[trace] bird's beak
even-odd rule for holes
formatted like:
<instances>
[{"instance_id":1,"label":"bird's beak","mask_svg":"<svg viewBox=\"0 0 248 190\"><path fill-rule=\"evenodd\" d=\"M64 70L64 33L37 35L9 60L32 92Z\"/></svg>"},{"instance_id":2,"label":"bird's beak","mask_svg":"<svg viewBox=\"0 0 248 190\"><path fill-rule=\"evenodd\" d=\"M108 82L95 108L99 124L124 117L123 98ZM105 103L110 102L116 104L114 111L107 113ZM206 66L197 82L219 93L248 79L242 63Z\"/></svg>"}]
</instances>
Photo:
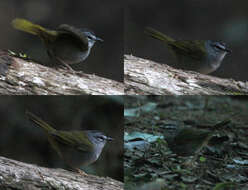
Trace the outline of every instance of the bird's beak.
<instances>
[{"instance_id":1,"label":"bird's beak","mask_svg":"<svg viewBox=\"0 0 248 190\"><path fill-rule=\"evenodd\" d=\"M103 42L104 40L100 38L96 37L95 40L96 41Z\"/></svg>"},{"instance_id":2,"label":"bird's beak","mask_svg":"<svg viewBox=\"0 0 248 190\"><path fill-rule=\"evenodd\" d=\"M224 50L228 53L232 53L232 50L228 48L227 48Z\"/></svg>"}]
</instances>

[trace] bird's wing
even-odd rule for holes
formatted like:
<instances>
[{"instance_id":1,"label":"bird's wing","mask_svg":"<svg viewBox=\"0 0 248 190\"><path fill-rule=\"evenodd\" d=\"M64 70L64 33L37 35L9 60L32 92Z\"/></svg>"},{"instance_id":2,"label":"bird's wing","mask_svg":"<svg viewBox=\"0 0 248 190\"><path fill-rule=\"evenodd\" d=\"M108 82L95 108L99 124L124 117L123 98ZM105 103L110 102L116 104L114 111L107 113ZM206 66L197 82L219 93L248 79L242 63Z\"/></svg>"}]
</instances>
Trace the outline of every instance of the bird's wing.
<instances>
[{"instance_id":1,"label":"bird's wing","mask_svg":"<svg viewBox=\"0 0 248 190\"><path fill-rule=\"evenodd\" d=\"M63 24L59 26L58 29L59 30L61 34L68 35L72 36L73 37L81 42L80 44L83 45L84 49L86 46L88 49L88 40L84 33L78 28L76 28L72 26L65 24Z\"/></svg>"},{"instance_id":2,"label":"bird's wing","mask_svg":"<svg viewBox=\"0 0 248 190\"><path fill-rule=\"evenodd\" d=\"M59 142L65 145L70 146L77 149L81 151L88 151L92 149L92 144L88 139L87 135L82 131L56 131L56 133L53 133L52 136Z\"/></svg>"},{"instance_id":3,"label":"bird's wing","mask_svg":"<svg viewBox=\"0 0 248 190\"><path fill-rule=\"evenodd\" d=\"M205 46L205 42L203 40L193 41L193 42L189 40L185 40L181 41L175 41L172 43L167 44L176 52L179 54L186 55L184 56L189 56L193 59L197 60L201 60L206 54Z\"/></svg>"}]
</instances>

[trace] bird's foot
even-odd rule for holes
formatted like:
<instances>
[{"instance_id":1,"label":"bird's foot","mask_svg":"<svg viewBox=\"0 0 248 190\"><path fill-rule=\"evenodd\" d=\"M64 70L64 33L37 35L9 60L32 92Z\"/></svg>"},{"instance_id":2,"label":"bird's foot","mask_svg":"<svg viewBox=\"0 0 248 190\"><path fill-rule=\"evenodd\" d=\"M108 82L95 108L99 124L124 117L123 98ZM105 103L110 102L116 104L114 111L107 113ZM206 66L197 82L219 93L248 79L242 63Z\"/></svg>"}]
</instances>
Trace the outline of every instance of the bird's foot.
<instances>
[{"instance_id":1,"label":"bird's foot","mask_svg":"<svg viewBox=\"0 0 248 190\"><path fill-rule=\"evenodd\" d=\"M76 172L83 176L86 176L89 175L82 170L78 168L75 168Z\"/></svg>"}]
</instances>

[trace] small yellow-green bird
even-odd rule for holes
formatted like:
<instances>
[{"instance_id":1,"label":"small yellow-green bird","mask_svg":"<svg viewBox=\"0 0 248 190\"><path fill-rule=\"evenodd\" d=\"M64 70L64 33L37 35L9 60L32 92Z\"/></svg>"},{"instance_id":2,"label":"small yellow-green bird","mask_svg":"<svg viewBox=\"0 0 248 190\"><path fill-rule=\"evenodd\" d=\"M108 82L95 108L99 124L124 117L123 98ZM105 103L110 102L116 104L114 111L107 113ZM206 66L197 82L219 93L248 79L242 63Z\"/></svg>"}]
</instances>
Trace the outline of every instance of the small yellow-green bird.
<instances>
[{"instance_id":1,"label":"small yellow-green bird","mask_svg":"<svg viewBox=\"0 0 248 190\"><path fill-rule=\"evenodd\" d=\"M12 26L17 29L31 34L36 35L43 41L47 50L49 57L57 63L61 65L61 64L65 66L69 69L72 70L72 69L69 65L83 62L89 55L92 48L96 41L103 41L103 40L95 36L94 32L88 29L84 28L78 28L65 24L60 25L56 30L47 29L39 25L33 23L27 20L19 18L17 18L12 21Z\"/></svg>"},{"instance_id":2,"label":"small yellow-green bird","mask_svg":"<svg viewBox=\"0 0 248 190\"><path fill-rule=\"evenodd\" d=\"M225 44L220 42L209 40L176 40L152 28L149 27L145 29L145 33L150 36L163 42L168 48L175 56L177 60L176 68L194 71L200 72L198 73L208 74L213 72L220 67L222 61L227 53L231 53L231 50L227 48Z\"/></svg>"}]
</instances>

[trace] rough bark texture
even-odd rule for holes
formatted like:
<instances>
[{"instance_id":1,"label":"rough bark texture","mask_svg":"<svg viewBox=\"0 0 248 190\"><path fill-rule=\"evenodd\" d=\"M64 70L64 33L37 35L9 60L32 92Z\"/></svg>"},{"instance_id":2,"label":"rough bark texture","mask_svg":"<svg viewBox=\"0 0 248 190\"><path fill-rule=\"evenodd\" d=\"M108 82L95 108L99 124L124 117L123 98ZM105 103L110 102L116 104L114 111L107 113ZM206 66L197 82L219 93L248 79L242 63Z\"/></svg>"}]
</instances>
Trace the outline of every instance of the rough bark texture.
<instances>
[{"instance_id":1,"label":"rough bark texture","mask_svg":"<svg viewBox=\"0 0 248 190\"><path fill-rule=\"evenodd\" d=\"M124 95L124 87L123 83L118 82L108 79L100 77L93 75L80 73L76 74L66 70L60 69L49 68L33 62L32 61L19 58L9 55L9 53L1 50L0 53L0 94L5 95L72 95L79 95L83 94L96 95Z\"/></svg>"},{"instance_id":2,"label":"rough bark texture","mask_svg":"<svg viewBox=\"0 0 248 190\"><path fill-rule=\"evenodd\" d=\"M41 189L43 190L47 189L80 190L123 190L123 183L107 177L107 178L90 175L82 175L61 169L52 169L40 167L33 165L20 162L2 157L0 157L0 189L13 189L37 190Z\"/></svg>"},{"instance_id":3,"label":"rough bark texture","mask_svg":"<svg viewBox=\"0 0 248 190\"><path fill-rule=\"evenodd\" d=\"M130 95L138 94L147 95L153 94L154 95L239 95L248 94L248 83L237 81L232 80L234 79L223 79L215 77L209 75L205 75L190 71L184 71L176 69L164 64L160 64L149 60L143 59L128 55L125 55L124 60L124 72L125 94Z\"/></svg>"}]
</instances>

